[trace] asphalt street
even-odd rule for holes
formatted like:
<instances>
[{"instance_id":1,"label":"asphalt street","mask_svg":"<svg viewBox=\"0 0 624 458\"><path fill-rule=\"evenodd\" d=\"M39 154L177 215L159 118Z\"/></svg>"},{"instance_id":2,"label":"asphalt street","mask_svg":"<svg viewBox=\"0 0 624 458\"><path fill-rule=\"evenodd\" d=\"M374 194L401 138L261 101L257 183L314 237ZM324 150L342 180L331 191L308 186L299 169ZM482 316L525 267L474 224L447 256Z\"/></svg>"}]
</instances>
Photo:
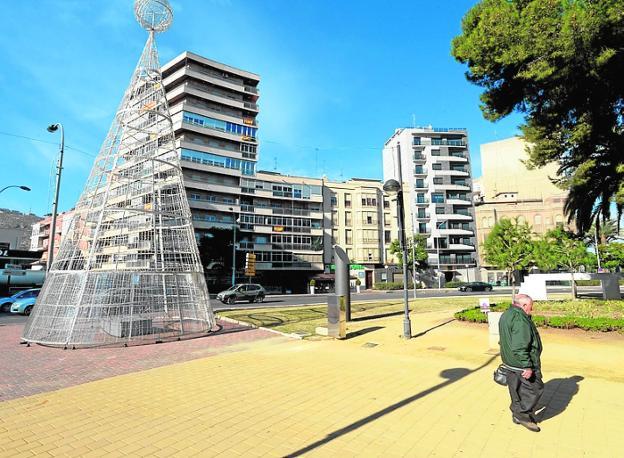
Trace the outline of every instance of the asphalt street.
<instances>
[{"instance_id":1,"label":"asphalt street","mask_svg":"<svg viewBox=\"0 0 624 458\"><path fill-rule=\"evenodd\" d=\"M240 302L234 305L224 304L215 299L211 299L211 304L215 311L239 309L277 307L290 307L320 304L327 304L327 294L303 295L268 295L263 303L244 303ZM416 290L416 300L420 299L440 297L475 296L476 297L498 295L505 296L511 294L511 288L497 287L492 292L462 292L455 289L434 289ZM401 300L403 296L403 291L370 291L351 294L352 302L363 302L383 300ZM0 327L4 325L24 323L28 320L26 316L0 312ZM579 296L600 297L600 287L579 287ZM568 287L549 287L548 292L553 293L563 293L571 291ZM414 291L410 289L409 294L410 301L414 298Z\"/></svg>"}]
</instances>

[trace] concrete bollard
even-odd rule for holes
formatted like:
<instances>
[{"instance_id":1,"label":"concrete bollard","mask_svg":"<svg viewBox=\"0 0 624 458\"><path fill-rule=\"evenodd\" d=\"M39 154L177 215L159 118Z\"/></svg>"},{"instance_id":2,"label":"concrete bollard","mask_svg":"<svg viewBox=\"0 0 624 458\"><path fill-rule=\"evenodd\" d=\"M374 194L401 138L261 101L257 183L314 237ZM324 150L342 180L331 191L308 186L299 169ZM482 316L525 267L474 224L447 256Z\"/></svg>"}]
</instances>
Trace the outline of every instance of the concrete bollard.
<instances>
[{"instance_id":1,"label":"concrete bollard","mask_svg":"<svg viewBox=\"0 0 624 458\"><path fill-rule=\"evenodd\" d=\"M489 336L489 349L498 349L499 345L499 322L502 312L493 312L491 311L487 313Z\"/></svg>"}]
</instances>

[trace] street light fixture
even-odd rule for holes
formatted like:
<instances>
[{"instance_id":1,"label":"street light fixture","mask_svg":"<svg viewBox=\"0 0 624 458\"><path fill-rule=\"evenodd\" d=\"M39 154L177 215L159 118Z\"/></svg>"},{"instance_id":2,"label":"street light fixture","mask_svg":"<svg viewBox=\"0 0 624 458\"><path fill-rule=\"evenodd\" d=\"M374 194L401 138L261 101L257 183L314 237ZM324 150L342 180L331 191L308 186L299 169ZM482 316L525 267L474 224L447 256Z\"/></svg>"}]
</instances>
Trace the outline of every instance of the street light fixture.
<instances>
[{"instance_id":1,"label":"street light fixture","mask_svg":"<svg viewBox=\"0 0 624 458\"><path fill-rule=\"evenodd\" d=\"M53 261L56 227L56 223L58 211L58 205L62 168L64 149L64 129L62 124L56 123L57 124L52 124L47 127L47 132L54 133L60 128L61 133L60 148L57 164L56 180L55 195L53 205L52 219L50 233L48 248L48 256L46 270L50 270Z\"/></svg>"},{"instance_id":2,"label":"street light fixture","mask_svg":"<svg viewBox=\"0 0 624 458\"><path fill-rule=\"evenodd\" d=\"M403 193L401 185L396 179L389 179L384 183L383 188L384 191L389 194L397 194L397 207L399 239L402 254L403 268L403 278L404 306L403 337L407 339L411 339L411 323L409 315L409 304L407 282L407 250L405 241L404 218L403 197Z\"/></svg>"},{"instance_id":3,"label":"street light fixture","mask_svg":"<svg viewBox=\"0 0 624 458\"><path fill-rule=\"evenodd\" d=\"M18 188L25 191L31 191L31 188L26 186L20 185L9 185L11 186L7 186L1 189L0 188L0 193L1 193L7 189L12 188Z\"/></svg>"}]
</instances>

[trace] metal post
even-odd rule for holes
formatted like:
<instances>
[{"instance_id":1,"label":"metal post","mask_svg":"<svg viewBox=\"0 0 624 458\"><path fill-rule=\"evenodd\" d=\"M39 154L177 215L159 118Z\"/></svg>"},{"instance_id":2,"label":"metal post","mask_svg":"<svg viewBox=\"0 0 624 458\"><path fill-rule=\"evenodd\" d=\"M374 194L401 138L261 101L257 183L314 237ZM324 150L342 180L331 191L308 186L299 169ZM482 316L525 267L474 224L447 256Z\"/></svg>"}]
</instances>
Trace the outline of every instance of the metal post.
<instances>
[{"instance_id":1,"label":"metal post","mask_svg":"<svg viewBox=\"0 0 624 458\"><path fill-rule=\"evenodd\" d=\"M435 237L434 235L434 242L436 245L437 256L438 278L438 288L441 289L441 272L440 251L440 237ZM447 222L441 222L436 224L436 230L439 230L440 226L446 223Z\"/></svg>"},{"instance_id":2,"label":"metal post","mask_svg":"<svg viewBox=\"0 0 624 458\"><path fill-rule=\"evenodd\" d=\"M231 282L232 280L232 286L235 286L235 282L236 262L236 222L233 226L233 230L232 249L232 277Z\"/></svg>"},{"instance_id":3,"label":"metal post","mask_svg":"<svg viewBox=\"0 0 624 458\"><path fill-rule=\"evenodd\" d=\"M595 241L595 249L597 258L598 272L600 272L601 268L601 264L599 252L598 237L598 222L599 214L597 214L595 224L594 223L595 229L594 235Z\"/></svg>"},{"instance_id":4,"label":"metal post","mask_svg":"<svg viewBox=\"0 0 624 458\"><path fill-rule=\"evenodd\" d=\"M64 129L62 124L58 123L47 128L51 132L55 132L60 126L61 134L61 138L59 158L57 163L56 184L55 194L53 206L52 221L51 223L50 234L48 249L48 256L46 270L49 271L53 262L56 227L60 186L64 151Z\"/></svg>"},{"instance_id":5,"label":"metal post","mask_svg":"<svg viewBox=\"0 0 624 458\"><path fill-rule=\"evenodd\" d=\"M404 271L404 308L403 337L407 339L411 339L411 324L409 314L409 303L408 284L406 272L407 272L407 253L405 243L405 228L404 211L403 188L402 163L401 150L400 143L397 143L397 152L398 174L400 187L397 196L397 208L399 215L398 221L399 229L399 238L402 249L402 255Z\"/></svg>"},{"instance_id":6,"label":"metal post","mask_svg":"<svg viewBox=\"0 0 624 458\"><path fill-rule=\"evenodd\" d=\"M411 234L412 254L412 268L413 290L413 294L415 300L416 298L416 273L415 252L414 227L414 214L412 210L411 214L412 226Z\"/></svg>"},{"instance_id":7,"label":"metal post","mask_svg":"<svg viewBox=\"0 0 624 458\"><path fill-rule=\"evenodd\" d=\"M342 249L338 244L333 246L334 251L335 273L335 294L338 296L344 297L345 303L345 311L346 321L351 321L350 283L349 274L350 268L349 270L350 261L344 249Z\"/></svg>"}]
</instances>

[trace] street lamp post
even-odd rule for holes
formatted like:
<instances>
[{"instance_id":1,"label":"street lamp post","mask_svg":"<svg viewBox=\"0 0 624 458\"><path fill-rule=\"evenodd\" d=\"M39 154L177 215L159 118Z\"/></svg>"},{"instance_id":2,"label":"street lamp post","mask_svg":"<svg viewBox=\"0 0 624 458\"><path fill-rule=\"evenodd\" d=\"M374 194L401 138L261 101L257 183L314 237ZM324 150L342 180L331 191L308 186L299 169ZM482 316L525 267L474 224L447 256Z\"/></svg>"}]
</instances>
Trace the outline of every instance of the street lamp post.
<instances>
[{"instance_id":1,"label":"street lamp post","mask_svg":"<svg viewBox=\"0 0 624 458\"><path fill-rule=\"evenodd\" d=\"M18 188L25 191L31 191L31 188L21 185L10 185L0 189L0 193L1 193L7 189L12 188Z\"/></svg>"},{"instance_id":2,"label":"street lamp post","mask_svg":"<svg viewBox=\"0 0 624 458\"><path fill-rule=\"evenodd\" d=\"M231 278L232 286L235 286L236 261L236 232L238 223L238 219L234 220L233 228L232 251L232 274ZM234 218L234 209L231 207L228 208L232 212Z\"/></svg>"},{"instance_id":3,"label":"street lamp post","mask_svg":"<svg viewBox=\"0 0 624 458\"><path fill-rule=\"evenodd\" d=\"M389 179L384 183L383 188L385 192L397 195L397 206L399 241L402 253L403 269L403 274L404 306L403 337L407 339L411 339L411 323L409 315L409 305L407 281L407 250L405 242L404 217L403 198L402 186L396 179Z\"/></svg>"},{"instance_id":4,"label":"street lamp post","mask_svg":"<svg viewBox=\"0 0 624 458\"><path fill-rule=\"evenodd\" d=\"M416 273L415 250L415 243L414 236L415 228L414 217L414 213L412 210L411 214L412 226L412 238L411 242L412 248L412 268L413 290L413 294L415 300L416 298L417 291L416 282Z\"/></svg>"},{"instance_id":5,"label":"street lamp post","mask_svg":"<svg viewBox=\"0 0 624 458\"><path fill-rule=\"evenodd\" d=\"M438 276L438 288L441 289L441 272L440 251L440 244L439 237L434 237L434 242L436 245L437 256ZM447 222L441 222L436 224L436 230L438 230L439 229L441 225L445 224Z\"/></svg>"},{"instance_id":6,"label":"street lamp post","mask_svg":"<svg viewBox=\"0 0 624 458\"><path fill-rule=\"evenodd\" d=\"M64 129L62 124L56 123L57 124L52 124L47 127L48 132L53 133L57 131L60 127L61 136L59 157L57 163L57 165L55 195L53 205L52 219L50 233L48 248L48 256L46 270L50 270L53 261L56 227L56 223L58 211L58 206L61 178L64 149Z\"/></svg>"}]
</instances>

